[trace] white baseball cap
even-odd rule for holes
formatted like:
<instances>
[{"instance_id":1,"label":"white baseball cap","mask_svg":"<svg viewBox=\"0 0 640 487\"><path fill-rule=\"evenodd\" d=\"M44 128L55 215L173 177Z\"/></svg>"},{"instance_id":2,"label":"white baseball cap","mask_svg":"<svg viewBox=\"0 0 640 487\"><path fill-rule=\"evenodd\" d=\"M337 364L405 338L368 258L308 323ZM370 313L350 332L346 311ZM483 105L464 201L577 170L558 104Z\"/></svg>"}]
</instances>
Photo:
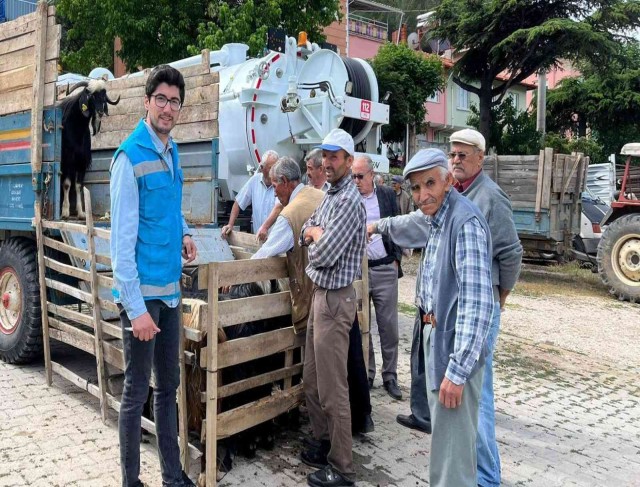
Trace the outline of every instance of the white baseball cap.
<instances>
[{"instance_id":1,"label":"white baseball cap","mask_svg":"<svg viewBox=\"0 0 640 487\"><path fill-rule=\"evenodd\" d=\"M483 135L476 130L470 129L464 129L453 133L450 137L450 141L451 143L455 142L473 146L484 152L485 150L485 139Z\"/></svg>"},{"instance_id":2,"label":"white baseball cap","mask_svg":"<svg viewBox=\"0 0 640 487\"><path fill-rule=\"evenodd\" d=\"M353 156L355 152L353 138L344 130L336 128L330 131L325 137L322 144L318 148L325 150L332 151L345 150L349 155Z\"/></svg>"}]
</instances>

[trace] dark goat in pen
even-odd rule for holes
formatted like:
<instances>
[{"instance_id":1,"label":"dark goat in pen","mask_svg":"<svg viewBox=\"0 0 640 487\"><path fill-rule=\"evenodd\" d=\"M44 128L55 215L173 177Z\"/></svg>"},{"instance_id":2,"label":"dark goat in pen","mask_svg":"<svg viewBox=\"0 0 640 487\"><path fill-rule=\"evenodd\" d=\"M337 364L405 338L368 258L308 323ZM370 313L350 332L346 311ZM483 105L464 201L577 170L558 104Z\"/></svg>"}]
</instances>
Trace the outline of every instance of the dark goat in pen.
<instances>
[{"instance_id":1,"label":"dark goat in pen","mask_svg":"<svg viewBox=\"0 0 640 487\"><path fill-rule=\"evenodd\" d=\"M91 151L91 133L89 127L90 122L92 127L94 136L99 132L103 115L108 115L108 104L115 105L120 101L120 97L114 101L109 98L106 91L106 82L102 80L79 81L71 90L67 87L67 95L58 105L62 110L61 166L63 194L61 217L66 220L70 215L70 202L69 197L71 188L75 188L75 197L76 209L78 218L86 218L82 206L82 190L85 174L92 162Z\"/></svg>"}]
</instances>

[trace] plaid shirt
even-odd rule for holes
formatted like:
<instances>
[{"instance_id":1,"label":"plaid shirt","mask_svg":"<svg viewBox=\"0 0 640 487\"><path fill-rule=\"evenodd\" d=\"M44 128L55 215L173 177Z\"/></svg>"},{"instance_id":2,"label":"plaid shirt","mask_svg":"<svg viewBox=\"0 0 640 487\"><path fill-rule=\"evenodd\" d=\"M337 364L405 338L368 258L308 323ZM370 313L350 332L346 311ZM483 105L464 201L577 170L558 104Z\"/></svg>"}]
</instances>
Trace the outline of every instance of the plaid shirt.
<instances>
[{"instance_id":1,"label":"plaid shirt","mask_svg":"<svg viewBox=\"0 0 640 487\"><path fill-rule=\"evenodd\" d=\"M455 330L454 352L450 355L450 359L445 376L455 384L464 384L469 376L481 353L491 322L494 303L491 275L491 258L487 251L487 238L484 230L478 220L474 218L463 225L456 238L455 270L459 286L457 316ZM441 240L442 231L449 209L449 192L437 213L431 218L427 217L432 226L432 232L424 253L423 270L419 295L424 310L428 312L432 311L434 270L438 264L436 258Z\"/></svg>"},{"instance_id":2,"label":"plaid shirt","mask_svg":"<svg viewBox=\"0 0 640 487\"><path fill-rule=\"evenodd\" d=\"M320 239L309 246L308 254L309 264L306 269L307 275L317 286L328 289L339 289L351 284L361 272L361 267L366 245L366 213L362 199L349 173L329 189L321 203L301 229L300 244L304 244L304 232L308 227L319 226L324 230Z\"/></svg>"}]
</instances>

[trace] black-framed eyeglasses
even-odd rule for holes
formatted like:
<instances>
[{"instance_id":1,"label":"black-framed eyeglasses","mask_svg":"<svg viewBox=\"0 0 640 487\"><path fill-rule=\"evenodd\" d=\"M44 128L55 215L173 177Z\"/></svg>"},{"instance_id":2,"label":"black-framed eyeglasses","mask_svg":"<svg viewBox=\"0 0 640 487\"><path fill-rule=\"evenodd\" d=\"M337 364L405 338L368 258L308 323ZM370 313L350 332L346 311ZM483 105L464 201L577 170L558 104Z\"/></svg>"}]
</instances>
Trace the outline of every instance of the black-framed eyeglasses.
<instances>
[{"instance_id":1,"label":"black-framed eyeglasses","mask_svg":"<svg viewBox=\"0 0 640 487\"><path fill-rule=\"evenodd\" d=\"M457 156L460 161L464 161L468 154L467 154L463 152L450 152L449 155L450 159L455 159L456 157Z\"/></svg>"},{"instance_id":2,"label":"black-framed eyeglasses","mask_svg":"<svg viewBox=\"0 0 640 487\"><path fill-rule=\"evenodd\" d=\"M363 180L364 178L370 171L367 172L362 174L353 173L351 174L351 178L355 180Z\"/></svg>"},{"instance_id":3,"label":"black-framed eyeglasses","mask_svg":"<svg viewBox=\"0 0 640 487\"><path fill-rule=\"evenodd\" d=\"M170 108L174 111L178 111L182 108L182 104L179 99L174 98L169 100L167 97L161 94L151 95L150 94L150 98L155 98L155 105L159 108L165 108L168 102L170 104Z\"/></svg>"}]
</instances>

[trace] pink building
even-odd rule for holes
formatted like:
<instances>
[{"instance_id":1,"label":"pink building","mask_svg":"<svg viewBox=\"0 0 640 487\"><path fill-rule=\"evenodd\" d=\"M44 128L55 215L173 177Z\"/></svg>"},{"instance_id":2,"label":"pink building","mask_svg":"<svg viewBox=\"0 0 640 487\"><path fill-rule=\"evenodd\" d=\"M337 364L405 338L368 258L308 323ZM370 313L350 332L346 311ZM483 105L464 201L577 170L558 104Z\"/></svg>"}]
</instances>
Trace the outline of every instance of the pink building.
<instances>
[{"instance_id":1,"label":"pink building","mask_svg":"<svg viewBox=\"0 0 640 487\"><path fill-rule=\"evenodd\" d=\"M580 72L575 68L573 66L570 61L563 61L562 65L558 68L555 68L546 73L546 77L547 89L554 89L562 79L570 77L576 77L580 76ZM538 75L533 75L527 78L523 82L538 86ZM527 93L527 106L529 106L536 91L531 91Z\"/></svg>"}]
</instances>

